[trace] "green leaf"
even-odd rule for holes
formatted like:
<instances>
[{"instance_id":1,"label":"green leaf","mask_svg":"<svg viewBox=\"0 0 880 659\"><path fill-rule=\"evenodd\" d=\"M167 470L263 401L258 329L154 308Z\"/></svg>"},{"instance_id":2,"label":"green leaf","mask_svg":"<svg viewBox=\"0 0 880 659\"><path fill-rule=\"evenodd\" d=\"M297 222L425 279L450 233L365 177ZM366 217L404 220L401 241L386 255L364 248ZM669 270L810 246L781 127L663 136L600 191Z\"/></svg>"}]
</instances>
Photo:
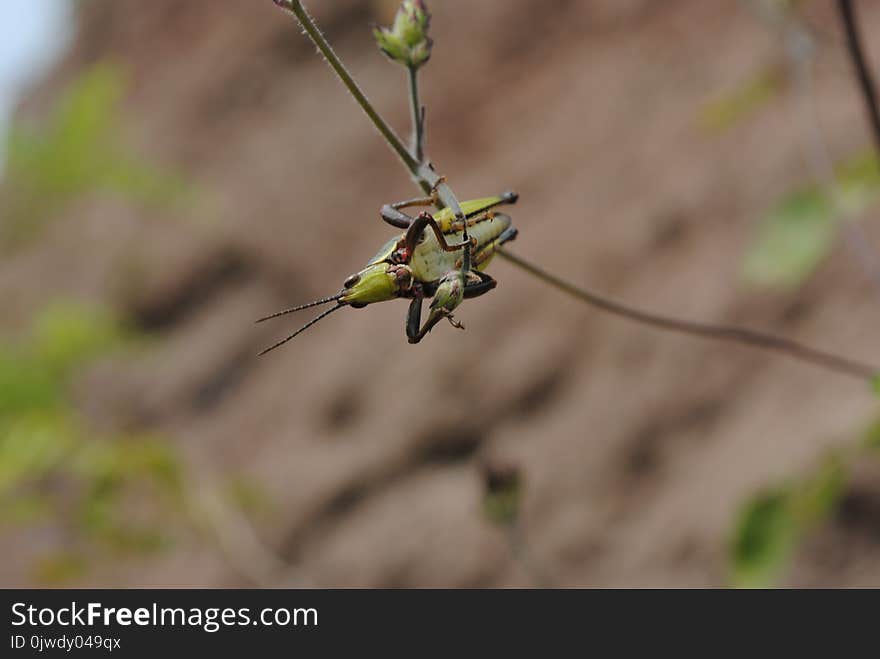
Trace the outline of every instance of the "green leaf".
<instances>
[{"instance_id":1,"label":"green leaf","mask_svg":"<svg viewBox=\"0 0 880 659\"><path fill-rule=\"evenodd\" d=\"M734 533L731 552L733 584L742 587L766 587L774 584L803 535L826 519L835 510L841 499L847 475L844 463L838 455L832 453L809 475L790 484L762 491L747 502L740 514Z\"/></svg>"},{"instance_id":2,"label":"green leaf","mask_svg":"<svg viewBox=\"0 0 880 659\"><path fill-rule=\"evenodd\" d=\"M831 200L825 192L817 188L812 188L789 195L769 213L747 253L744 265L744 276L749 283L782 288L794 288L809 276L830 251L837 229Z\"/></svg>"},{"instance_id":3,"label":"green leaf","mask_svg":"<svg viewBox=\"0 0 880 659\"><path fill-rule=\"evenodd\" d=\"M788 557L797 537L797 524L791 508L790 495L785 489L763 492L754 497L744 508L737 523L732 549L733 575L734 584L741 587L757 587L769 585Z\"/></svg>"}]
</instances>

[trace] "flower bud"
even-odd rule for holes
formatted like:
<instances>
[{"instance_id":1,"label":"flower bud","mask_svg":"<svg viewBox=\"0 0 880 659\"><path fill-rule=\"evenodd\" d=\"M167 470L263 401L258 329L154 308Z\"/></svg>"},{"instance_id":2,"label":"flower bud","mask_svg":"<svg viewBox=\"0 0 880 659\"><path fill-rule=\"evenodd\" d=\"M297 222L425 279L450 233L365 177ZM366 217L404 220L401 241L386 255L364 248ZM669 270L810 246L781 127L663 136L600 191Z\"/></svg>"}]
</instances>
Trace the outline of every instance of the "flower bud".
<instances>
[{"instance_id":1,"label":"flower bud","mask_svg":"<svg viewBox=\"0 0 880 659\"><path fill-rule=\"evenodd\" d=\"M430 14L422 0L404 0L398 10L391 28L376 26L374 30L374 35L380 49L391 59L411 68L418 68L430 59L432 42L428 34L430 22Z\"/></svg>"}]
</instances>

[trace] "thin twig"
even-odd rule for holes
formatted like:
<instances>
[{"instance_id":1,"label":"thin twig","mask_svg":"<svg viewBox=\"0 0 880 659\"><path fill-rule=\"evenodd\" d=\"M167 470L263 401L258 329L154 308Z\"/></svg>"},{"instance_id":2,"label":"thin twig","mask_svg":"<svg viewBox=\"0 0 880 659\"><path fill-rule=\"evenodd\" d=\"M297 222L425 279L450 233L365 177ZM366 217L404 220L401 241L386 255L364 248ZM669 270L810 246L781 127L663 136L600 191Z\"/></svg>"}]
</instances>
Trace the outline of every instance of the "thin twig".
<instances>
[{"instance_id":1,"label":"thin twig","mask_svg":"<svg viewBox=\"0 0 880 659\"><path fill-rule=\"evenodd\" d=\"M847 43L850 55L856 70L856 74L865 104L878 156L880 159L880 106L878 102L876 89L860 39L854 3L852 0L838 0L838 8L845 28Z\"/></svg>"},{"instance_id":2,"label":"thin twig","mask_svg":"<svg viewBox=\"0 0 880 659\"><path fill-rule=\"evenodd\" d=\"M418 74L418 68L410 66L409 71L410 103L411 107L413 150L421 168L428 169L432 175L434 173L424 153L424 139L423 108L419 97ZM450 206L457 220L461 220L462 230L462 241L466 243L469 239L466 222L458 200L456 196L443 178L438 177L431 184L430 192L437 192L439 202L438 207ZM470 269L470 254L467 252L464 267L466 271Z\"/></svg>"},{"instance_id":3,"label":"thin twig","mask_svg":"<svg viewBox=\"0 0 880 659\"><path fill-rule=\"evenodd\" d=\"M408 66L408 76L410 92L410 101L412 125L412 152L418 162L424 162L424 127L422 121L422 107L419 99L418 76L418 68L413 66Z\"/></svg>"},{"instance_id":4,"label":"thin twig","mask_svg":"<svg viewBox=\"0 0 880 659\"><path fill-rule=\"evenodd\" d=\"M832 371L851 376L873 383L880 374L880 368L814 349L783 337L739 327L699 323L662 316L636 309L606 298L574 285L501 248L498 253L505 259L546 283L571 296L608 313L659 329L710 339L734 342L757 348L771 350Z\"/></svg>"},{"instance_id":5,"label":"thin twig","mask_svg":"<svg viewBox=\"0 0 880 659\"><path fill-rule=\"evenodd\" d=\"M345 67L315 23L299 0L273 0L279 7L291 11L296 17L307 34L323 55L336 74L351 94L407 168L415 175L419 168L419 164L405 147L400 139L393 130L378 113Z\"/></svg>"},{"instance_id":6,"label":"thin twig","mask_svg":"<svg viewBox=\"0 0 880 659\"><path fill-rule=\"evenodd\" d=\"M376 110L332 48L300 0L272 0L276 5L293 13L309 37L323 55L328 63L353 97L410 172L413 178L426 194L436 191L439 208L449 207L457 219L463 221L464 216L457 197L442 177L436 173L427 159L418 162L404 146L400 139ZM463 239L467 238L466 227L463 233Z\"/></svg>"}]
</instances>

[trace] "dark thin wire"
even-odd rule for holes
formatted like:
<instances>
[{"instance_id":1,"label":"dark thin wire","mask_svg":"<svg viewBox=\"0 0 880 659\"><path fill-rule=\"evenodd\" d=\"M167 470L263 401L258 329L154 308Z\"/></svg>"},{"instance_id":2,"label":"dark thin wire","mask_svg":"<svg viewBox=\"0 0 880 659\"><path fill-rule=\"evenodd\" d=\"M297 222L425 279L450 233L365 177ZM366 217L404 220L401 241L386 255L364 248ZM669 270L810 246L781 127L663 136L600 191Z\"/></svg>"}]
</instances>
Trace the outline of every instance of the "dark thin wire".
<instances>
[{"instance_id":1,"label":"dark thin wire","mask_svg":"<svg viewBox=\"0 0 880 659\"><path fill-rule=\"evenodd\" d=\"M537 278L574 297L608 313L646 325L673 332L710 339L728 341L773 351L836 372L872 382L880 375L880 368L821 351L798 343L783 337L739 327L699 323L657 315L624 305L573 285L502 249L498 249L499 254L506 259Z\"/></svg>"}]
</instances>

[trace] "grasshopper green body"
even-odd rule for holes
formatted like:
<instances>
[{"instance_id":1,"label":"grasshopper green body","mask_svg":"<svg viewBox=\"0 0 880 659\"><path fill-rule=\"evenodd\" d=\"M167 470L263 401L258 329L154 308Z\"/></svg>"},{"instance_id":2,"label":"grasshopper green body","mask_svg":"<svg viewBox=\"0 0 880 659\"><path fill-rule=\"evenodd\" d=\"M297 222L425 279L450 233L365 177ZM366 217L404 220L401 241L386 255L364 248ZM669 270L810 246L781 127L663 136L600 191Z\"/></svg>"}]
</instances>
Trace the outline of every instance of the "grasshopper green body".
<instances>
[{"instance_id":1,"label":"grasshopper green body","mask_svg":"<svg viewBox=\"0 0 880 659\"><path fill-rule=\"evenodd\" d=\"M375 303L398 298L412 299L405 327L409 343L418 343L443 317L456 327L463 327L453 319L452 312L465 299L482 295L495 287L496 281L483 272L499 246L517 237L510 216L490 211L495 205L516 203L517 194L509 193L463 202L461 208L466 222L468 242L463 242L464 224L447 207L433 215L424 212L413 218L400 210L412 206L426 206L436 201L433 197L414 199L384 206L380 214L385 221L406 231L388 241L362 270L347 278L338 294L261 318L258 322L303 309L332 302L337 304L292 334L259 354L265 353L285 343L327 315L344 306L359 308ZM428 320L420 328L422 303L425 298L433 298Z\"/></svg>"},{"instance_id":2,"label":"grasshopper green body","mask_svg":"<svg viewBox=\"0 0 880 659\"><path fill-rule=\"evenodd\" d=\"M461 267L462 253L441 250L437 236L432 232L426 230L410 258L409 266L415 280L423 282L436 282L451 270ZM491 217L478 217L476 221L471 217L468 221L468 235L474 242L474 267L482 271L494 252L494 243L511 225L511 219L508 215L496 214ZM433 215L447 243L461 243L463 233L455 222L452 212L447 208ZM461 207L466 217L486 210L499 203L499 197L491 197L461 203ZM405 238L405 234L401 234L389 240L367 265L367 267L388 261L399 243ZM478 263L478 255L485 253L484 259Z\"/></svg>"}]
</instances>

